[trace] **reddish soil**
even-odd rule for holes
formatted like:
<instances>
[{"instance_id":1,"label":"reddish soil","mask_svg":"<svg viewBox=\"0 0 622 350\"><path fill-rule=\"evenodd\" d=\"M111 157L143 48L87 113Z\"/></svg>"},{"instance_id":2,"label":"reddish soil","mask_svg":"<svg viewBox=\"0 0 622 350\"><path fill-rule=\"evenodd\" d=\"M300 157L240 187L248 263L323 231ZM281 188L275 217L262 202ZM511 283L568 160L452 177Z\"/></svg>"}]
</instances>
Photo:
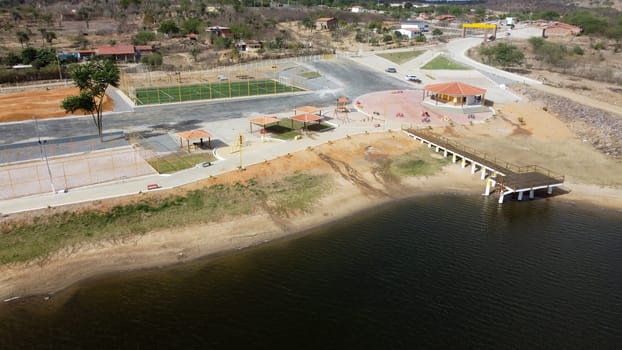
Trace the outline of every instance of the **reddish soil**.
<instances>
[{"instance_id":1,"label":"reddish soil","mask_svg":"<svg viewBox=\"0 0 622 350\"><path fill-rule=\"evenodd\" d=\"M40 119L71 116L72 114L65 112L61 105L61 101L66 97L79 94L79 89L74 87L67 88L52 88L48 90L45 88L30 90L17 93L3 94L0 95L0 104L2 107L0 110L0 122L12 122L17 121L30 120L35 116ZM114 107L113 101L106 96L104 102L104 112L112 111ZM75 115L88 114L84 112L76 112Z\"/></svg>"}]
</instances>

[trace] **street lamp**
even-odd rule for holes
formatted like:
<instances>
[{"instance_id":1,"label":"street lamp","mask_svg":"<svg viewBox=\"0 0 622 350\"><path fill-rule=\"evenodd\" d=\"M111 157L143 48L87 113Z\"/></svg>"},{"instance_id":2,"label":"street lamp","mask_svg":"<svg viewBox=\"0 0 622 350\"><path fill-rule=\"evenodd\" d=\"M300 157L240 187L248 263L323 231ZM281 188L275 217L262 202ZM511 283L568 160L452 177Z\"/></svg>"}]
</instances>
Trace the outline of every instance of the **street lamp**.
<instances>
[{"instance_id":1,"label":"street lamp","mask_svg":"<svg viewBox=\"0 0 622 350\"><path fill-rule=\"evenodd\" d=\"M45 161L52 191L53 195L56 192L51 171L49 164L47 153L45 146L47 142L47 140L41 140L38 128L37 120L35 116L33 116L33 117L35 124L36 134L37 136L41 154Z\"/></svg>"}]
</instances>

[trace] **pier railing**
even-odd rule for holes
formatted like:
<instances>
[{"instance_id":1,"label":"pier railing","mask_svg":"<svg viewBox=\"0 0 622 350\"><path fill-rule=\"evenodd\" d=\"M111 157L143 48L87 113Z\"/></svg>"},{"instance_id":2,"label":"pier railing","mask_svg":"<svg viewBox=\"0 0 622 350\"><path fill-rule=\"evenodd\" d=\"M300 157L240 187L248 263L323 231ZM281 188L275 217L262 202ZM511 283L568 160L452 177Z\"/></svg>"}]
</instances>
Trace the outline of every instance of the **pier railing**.
<instances>
[{"instance_id":1,"label":"pier railing","mask_svg":"<svg viewBox=\"0 0 622 350\"><path fill-rule=\"evenodd\" d=\"M407 132L416 135L429 141L452 152L459 153L481 163L488 163L487 165L496 170L510 174L539 173L559 182L564 182L565 177L541 166L533 165L520 166L503 160L493 155L462 144L424 129L406 128L402 128Z\"/></svg>"}]
</instances>

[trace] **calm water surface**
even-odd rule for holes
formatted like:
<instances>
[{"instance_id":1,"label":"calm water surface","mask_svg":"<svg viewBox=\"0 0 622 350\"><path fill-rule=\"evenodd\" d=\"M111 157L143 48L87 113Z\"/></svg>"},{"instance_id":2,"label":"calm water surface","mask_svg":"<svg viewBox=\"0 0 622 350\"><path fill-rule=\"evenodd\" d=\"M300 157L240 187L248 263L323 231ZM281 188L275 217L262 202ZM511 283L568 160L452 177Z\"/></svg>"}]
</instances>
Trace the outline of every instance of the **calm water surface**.
<instances>
[{"instance_id":1,"label":"calm water surface","mask_svg":"<svg viewBox=\"0 0 622 350\"><path fill-rule=\"evenodd\" d=\"M0 349L135 349L278 348L350 349L355 348L395 349L429 348L524 349L550 348L613 349L622 347L622 213L561 203L555 199L497 205L494 198L466 197L444 195L405 201L365 213L300 238L270 244L233 255L155 271L121 274L85 282L44 302L41 297L0 305Z\"/></svg>"}]
</instances>

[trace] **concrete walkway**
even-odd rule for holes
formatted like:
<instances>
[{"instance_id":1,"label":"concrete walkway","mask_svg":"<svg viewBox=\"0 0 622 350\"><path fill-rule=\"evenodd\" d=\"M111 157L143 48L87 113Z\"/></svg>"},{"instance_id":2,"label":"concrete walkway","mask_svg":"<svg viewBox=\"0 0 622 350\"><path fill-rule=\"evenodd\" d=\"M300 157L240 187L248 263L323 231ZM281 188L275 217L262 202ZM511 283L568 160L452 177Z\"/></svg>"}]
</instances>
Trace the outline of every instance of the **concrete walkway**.
<instances>
[{"instance_id":1,"label":"concrete walkway","mask_svg":"<svg viewBox=\"0 0 622 350\"><path fill-rule=\"evenodd\" d=\"M172 174L158 175L153 175L72 189L65 193L51 193L0 201L0 213L7 214L59 206L134 194L147 191L148 184L157 184L161 187L157 190L177 187L231 171L239 171L240 160L239 153L231 153L228 146L216 151L227 159L215 161L212 166L203 168L199 166ZM330 140L342 139L350 135L367 132L377 132L392 129L399 131L401 127L399 122L387 122L380 127L374 126L374 122L368 120L367 116L361 113L349 113L347 120L334 118L330 121L339 126L332 130L320 133L313 133L298 140L287 141L267 140L262 143L260 135L256 132L250 135L246 134L246 141L242 156L242 165L246 167L292 153L323 144ZM203 124L206 130L228 130L226 143L231 143L238 131L248 127L248 118L238 118L225 121L220 121ZM331 117L332 112L326 113Z\"/></svg>"}]
</instances>

